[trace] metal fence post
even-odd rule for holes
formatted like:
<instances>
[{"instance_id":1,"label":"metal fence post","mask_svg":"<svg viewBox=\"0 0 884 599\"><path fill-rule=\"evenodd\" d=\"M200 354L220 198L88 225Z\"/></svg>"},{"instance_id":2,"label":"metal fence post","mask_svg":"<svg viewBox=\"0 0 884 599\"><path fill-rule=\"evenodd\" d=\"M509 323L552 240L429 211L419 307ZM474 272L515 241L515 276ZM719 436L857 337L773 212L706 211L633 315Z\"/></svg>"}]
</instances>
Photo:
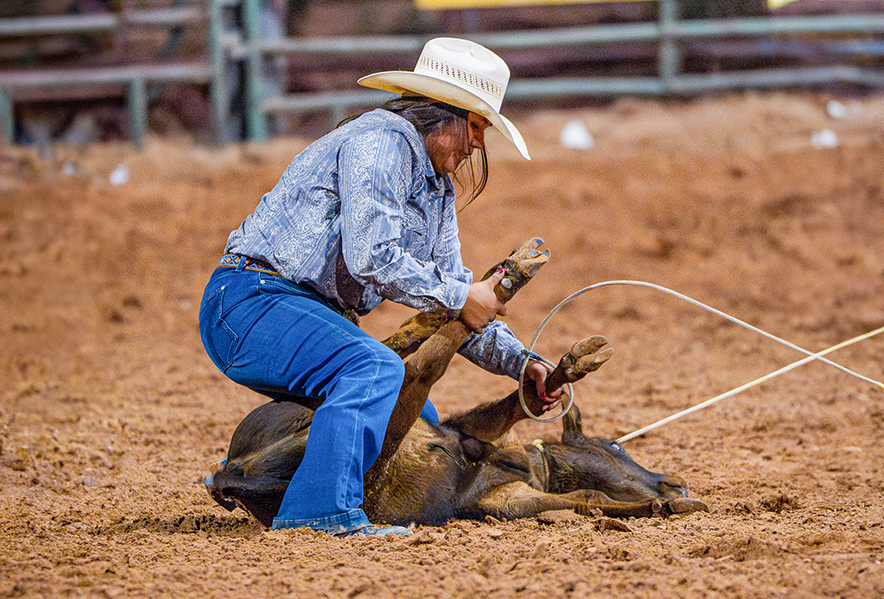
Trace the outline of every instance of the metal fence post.
<instances>
[{"instance_id":1,"label":"metal fence post","mask_svg":"<svg viewBox=\"0 0 884 599\"><path fill-rule=\"evenodd\" d=\"M262 71L263 55L258 46L261 37L260 30L260 12L262 0L243 0L243 22L245 33L245 41L247 45L245 72L245 102L247 137L252 141L263 144L267 139L267 128L262 106L263 97L262 88Z\"/></svg>"},{"instance_id":2,"label":"metal fence post","mask_svg":"<svg viewBox=\"0 0 884 599\"><path fill-rule=\"evenodd\" d=\"M209 19L207 35L207 45L209 65L211 74L209 93L213 111L212 119L213 141L217 144L222 144L228 141L226 128L230 112L229 103L230 99L226 76L226 49L224 41L224 23L223 16L224 4L222 0L209 0Z\"/></svg>"},{"instance_id":3,"label":"metal fence post","mask_svg":"<svg viewBox=\"0 0 884 599\"><path fill-rule=\"evenodd\" d=\"M679 0L658 0L658 22L660 30L660 40L658 50L659 74L663 88L671 93L675 87L675 81L681 69L681 50L676 36L677 22L679 18Z\"/></svg>"},{"instance_id":4,"label":"metal fence post","mask_svg":"<svg viewBox=\"0 0 884 599\"><path fill-rule=\"evenodd\" d=\"M4 145L9 146L13 145L15 141L15 134L14 111L13 103L11 97L11 93L4 89L0 88L0 136Z\"/></svg>"},{"instance_id":5,"label":"metal fence post","mask_svg":"<svg viewBox=\"0 0 884 599\"><path fill-rule=\"evenodd\" d=\"M143 148L144 142L144 134L147 123L147 112L148 108L147 89L145 80L141 78L134 78L129 82L127 97L127 105L129 121L129 135L137 149Z\"/></svg>"}]
</instances>

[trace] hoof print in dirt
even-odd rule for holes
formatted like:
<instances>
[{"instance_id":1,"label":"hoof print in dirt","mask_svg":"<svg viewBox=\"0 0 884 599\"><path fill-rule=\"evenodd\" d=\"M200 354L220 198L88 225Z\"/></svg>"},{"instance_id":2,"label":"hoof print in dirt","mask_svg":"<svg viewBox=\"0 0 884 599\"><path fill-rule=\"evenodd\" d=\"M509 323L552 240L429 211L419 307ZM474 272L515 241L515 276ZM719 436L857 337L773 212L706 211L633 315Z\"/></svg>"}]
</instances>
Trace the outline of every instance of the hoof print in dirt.
<instances>
[{"instance_id":1,"label":"hoof print in dirt","mask_svg":"<svg viewBox=\"0 0 884 599\"><path fill-rule=\"evenodd\" d=\"M605 517L596 519L593 523L594 527L598 532L612 531L632 533L633 531L626 523L621 520L610 518L603 518Z\"/></svg>"}]
</instances>

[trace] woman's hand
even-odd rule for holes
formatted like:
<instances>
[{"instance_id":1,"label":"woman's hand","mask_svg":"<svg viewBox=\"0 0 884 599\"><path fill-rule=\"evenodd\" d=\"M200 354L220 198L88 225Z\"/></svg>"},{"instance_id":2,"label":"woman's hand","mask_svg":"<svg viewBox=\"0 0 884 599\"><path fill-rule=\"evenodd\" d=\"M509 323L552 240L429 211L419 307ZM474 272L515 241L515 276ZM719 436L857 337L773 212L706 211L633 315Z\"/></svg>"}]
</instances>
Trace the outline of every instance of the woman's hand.
<instances>
[{"instance_id":1,"label":"woman's hand","mask_svg":"<svg viewBox=\"0 0 884 599\"><path fill-rule=\"evenodd\" d=\"M487 279L474 283L470 286L467 299L460 313L460 318L471 332L481 334L485 327L496 319L497 315L504 316L507 312L507 308L498 300L493 288L502 280L505 270L501 269Z\"/></svg>"},{"instance_id":2,"label":"woman's hand","mask_svg":"<svg viewBox=\"0 0 884 599\"><path fill-rule=\"evenodd\" d=\"M539 362L533 361L526 367L525 377L531 380L535 383L538 396L544 403L542 410L546 412L558 406L560 402L560 398L564 392L564 386L548 393L546 391L546 379L549 371L545 365Z\"/></svg>"}]
</instances>

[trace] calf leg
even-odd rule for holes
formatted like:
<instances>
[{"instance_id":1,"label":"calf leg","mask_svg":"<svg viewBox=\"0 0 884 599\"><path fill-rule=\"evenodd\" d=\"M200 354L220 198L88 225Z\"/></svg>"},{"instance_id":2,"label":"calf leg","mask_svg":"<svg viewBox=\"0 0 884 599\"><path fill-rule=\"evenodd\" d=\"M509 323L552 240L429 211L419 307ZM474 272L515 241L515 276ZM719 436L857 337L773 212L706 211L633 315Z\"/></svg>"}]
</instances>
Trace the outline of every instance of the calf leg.
<instances>
[{"instance_id":1,"label":"calf leg","mask_svg":"<svg viewBox=\"0 0 884 599\"><path fill-rule=\"evenodd\" d=\"M675 513L685 513L693 511L709 511L701 501L693 500L687 503L676 500L665 500L651 499L639 502L620 502L612 500L601 492L588 490L579 490L564 494L552 494L537 490L526 483L520 481L502 485L492 490L480 499L474 509L473 517L489 515L499 519L529 518L548 510L569 509L586 516L601 515L614 518L641 517L667 517Z\"/></svg>"},{"instance_id":2,"label":"calf leg","mask_svg":"<svg viewBox=\"0 0 884 599\"><path fill-rule=\"evenodd\" d=\"M429 395L430 389L444 373L450 361L471 333L463 322L457 319L446 322L433 332L427 335L437 323L431 319L421 321L416 325L414 319L405 323L398 333L383 343L402 352L413 352L405 361L406 373L397 404L390 419L380 455L364 478L364 486L366 499L374 492L390 459L394 455L408 431L417 419ZM502 303L508 302L537 272L548 259L549 251L540 252L537 248L543 241L535 238L520 247L502 262L488 271L484 278L489 278L499 267L505 270L504 278L495 287L495 294Z\"/></svg>"},{"instance_id":3,"label":"calf leg","mask_svg":"<svg viewBox=\"0 0 884 599\"><path fill-rule=\"evenodd\" d=\"M533 238L512 252L506 259L492 267L482 278L483 281L502 268L506 273L505 277L495 289L495 294L502 303L507 303L537 272L549 259L549 250L541 252L538 248L543 244L543 239ZM421 312L403 323L397 332L382 342L404 359L413 353L431 336L445 324L456 319L453 314ZM470 334L468 330L463 340Z\"/></svg>"},{"instance_id":4,"label":"calf leg","mask_svg":"<svg viewBox=\"0 0 884 599\"><path fill-rule=\"evenodd\" d=\"M521 405L517 391L502 399L481 405L463 414L451 417L442 424L485 442L492 442L508 432L516 422L528 417ZM547 391L552 391L567 383L577 382L589 373L596 370L612 356L613 348L602 349L608 342L603 336L594 336L574 344L569 352L563 356L559 363L546 379ZM522 388L528 409L536 414L540 413L544 404L538 397L533 382L527 380Z\"/></svg>"}]
</instances>

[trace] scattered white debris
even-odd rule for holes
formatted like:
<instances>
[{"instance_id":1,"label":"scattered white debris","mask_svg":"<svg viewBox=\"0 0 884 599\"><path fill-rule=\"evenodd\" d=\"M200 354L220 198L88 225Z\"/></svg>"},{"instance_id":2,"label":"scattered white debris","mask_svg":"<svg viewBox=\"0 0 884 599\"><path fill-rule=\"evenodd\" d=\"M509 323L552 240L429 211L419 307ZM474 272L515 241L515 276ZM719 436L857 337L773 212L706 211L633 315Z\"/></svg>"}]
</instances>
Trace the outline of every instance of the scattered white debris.
<instances>
[{"instance_id":1,"label":"scattered white debris","mask_svg":"<svg viewBox=\"0 0 884 599\"><path fill-rule=\"evenodd\" d=\"M849 108L844 104L836 100L832 100L827 103L827 111L830 117L837 119L849 118L850 114Z\"/></svg>"},{"instance_id":2,"label":"scattered white debris","mask_svg":"<svg viewBox=\"0 0 884 599\"><path fill-rule=\"evenodd\" d=\"M560 143L564 148L587 151L593 148L595 144L593 137L584 124L575 120L571 120L563 129L560 136Z\"/></svg>"},{"instance_id":3,"label":"scattered white debris","mask_svg":"<svg viewBox=\"0 0 884 599\"><path fill-rule=\"evenodd\" d=\"M109 178L109 182L113 185L121 185L126 184L129 180L129 172L125 165L120 165L111 172Z\"/></svg>"},{"instance_id":4,"label":"scattered white debris","mask_svg":"<svg viewBox=\"0 0 884 599\"><path fill-rule=\"evenodd\" d=\"M828 129L824 129L818 132L814 132L811 136L811 144L816 148L831 148L839 146L839 141L837 135L832 131Z\"/></svg>"}]
</instances>

